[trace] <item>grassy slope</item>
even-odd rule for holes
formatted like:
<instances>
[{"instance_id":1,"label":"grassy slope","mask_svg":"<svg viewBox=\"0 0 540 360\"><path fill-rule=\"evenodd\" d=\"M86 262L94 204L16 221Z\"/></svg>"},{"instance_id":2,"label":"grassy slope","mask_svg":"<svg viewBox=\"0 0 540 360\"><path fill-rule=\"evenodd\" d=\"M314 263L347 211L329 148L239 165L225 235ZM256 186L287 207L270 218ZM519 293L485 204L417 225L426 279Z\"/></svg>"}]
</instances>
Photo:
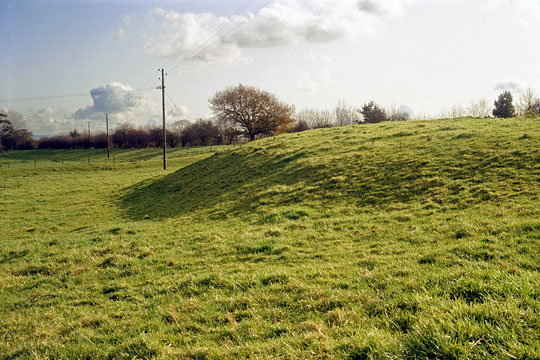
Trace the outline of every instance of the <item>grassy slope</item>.
<instances>
[{"instance_id":1,"label":"grassy slope","mask_svg":"<svg viewBox=\"0 0 540 360\"><path fill-rule=\"evenodd\" d=\"M109 165L1 170L0 203L2 210L0 241L0 357L129 358L137 357L224 358L260 357L309 358L540 358L539 246L540 242L540 177L539 120L464 120L398 123L327 129L263 140L209 157L204 155L179 159L178 170L162 173L154 162L128 163L111 170Z\"/></svg>"}]
</instances>

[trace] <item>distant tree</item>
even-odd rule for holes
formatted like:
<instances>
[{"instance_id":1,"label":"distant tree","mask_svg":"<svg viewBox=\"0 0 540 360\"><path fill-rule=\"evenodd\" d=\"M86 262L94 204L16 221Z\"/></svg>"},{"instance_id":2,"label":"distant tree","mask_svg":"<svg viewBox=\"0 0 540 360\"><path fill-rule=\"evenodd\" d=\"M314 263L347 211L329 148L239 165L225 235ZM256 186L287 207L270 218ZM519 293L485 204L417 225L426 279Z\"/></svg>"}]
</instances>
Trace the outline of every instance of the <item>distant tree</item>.
<instances>
[{"instance_id":1,"label":"distant tree","mask_svg":"<svg viewBox=\"0 0 540 360\"><path fill-rule=\"evenodd\" d=\"M14 130L11 124L7 119L6 121L7 115L5 114L0 114L0 152L4 151L6 147L7 136L11 134Z\"/></svg>"},{"instance_id":2,"label":"distant tree","mask_svg":"<svg viewBox=\"0 0 540 360\"><path fill-rule=\"evenodd\" d=\"M217 119L239 128L250 141L254 140L257 135L271 135L281 132L285 128L289 127L292 122L292 115L294 111L294 107L288 105L278 100L277 97L265 91L262 91L254 87L245 86L241 84L235 87L231 87L217 93L209 100L210 106Z\"/></svg>"},{"instance_id":3,"label":"distant tree","mask_svg":"<svg viewBox=\"0 0 540 360\"><path fill-rule=\"evenodd\" d=\"M467 111L466 110L463 106L459 105L455 105L451 107L443 110L440 115L441 118L452 119L463 117L467 115Z\"/></svg>"},{"instance_id":4,"label":"distant tree","mask_svg":"<svg viewBox=\"0 0 540 360\"><path fill-rule=\"evenodd\" d=\"M163 141L163 129L160 127L151 127L146 130L147 132L147 136L149 143L148 145L152 147L162 147Z\"/></svg>"},{"instance_id":5,"label":"distant tree","mask_svg":"<svg viewBox=\"0 0 540 360\"><path fill-rule=\"evenodd\" d=\"M300 119L296 119L293 124L293 126L291 130L291 132L300 132L308 130L310 130L310 128L306 120Z\"/></svg>"},{"instance_id":6,"label":"distant tree","mask_svg":"<svg viewBox=\"0 0 540 360\"><path fill-rule=\"evenodd\" d=\"M180 120L176 121L169 126L171 130L179 135L180 135L185 128L190 125L191 125L191 122L188 120L182 119L184 120Z\"/></svg>"},{"instance_id":7,"label":"distant tree","mask_svg":"<svg viewBox=\"0 0 540 360\"><path fill-rule=\"evenodd\" d=\"M411 118L410 117L409 113L405 112L406 111L401 110L395 106L391 106L385 110L389 121L407 121Z\"/></svg>"},{"instance_id":8,"label":"distant tree","mask_svg":"<svg viewBox=\"0 0 540 360\"><path fill-rule=\"evenodd\" d=\"M364 122L364 120L361 114L361 110L352 106L348 105L344 100L340 100L334 110L335 118L336 118L335 122L337 126L341 126L354 124L358 124Z\"/></svg>"},{"instance_id":9,"label":"distant tree","mask_svg":"<svg viewBox=\"0 0 540 360\"><path fill-rule=\"evenodd\" d=\"M519 114L519 116L523 117L527 116L528 113L531 112L533 104L534 104L537 99L534 89L530 88L527 89L523 91L522 91L517 102L517 110Z\"/></svg>"},{"instance_id":10,"label":"distant tree","mask_svg":"<svg viewBox=\"0 0 540 360\"><path fill-rule=\"evenodd\" d=\"M368 103L363 105L361 112L364 118L364 122L369 123L377 123L388 120L387 114L386 114L385 110L373 101L371 101Z\"/></svg>"},{"instance_id":11,"label":"distant tree","mask_svg":"<svg viewBox=\"0 0 540 360\"><path fill-rule=\"evenodd\" d=\"M192 124L188 126L182 131L181 140L183 146L189 145L192 146L202 146L213 145L218 143L219 135L219 128L212 121L208 120L199 119Z\"/></svg>"},{"instance_id":12,"label":"distant tree","mask_svg":"<svg viewBox=\"0 0 540 360\"><path fill-rule=\"evenodd\" d=\"M510 118L515 116L515 109L513 103L513 99L512 95L510 91L505 91L500 94L498 98L494 103L495 108L493 111L493 115L497 118Z\"/></svg>"},{"instance_id":13,"label":"distant tree","mask_svg":"<svg viewBox=\"0 0 540 360\"><path fill-rule=\"evenodd\" d=\"M12 125L14 129L22 129L26 128L26 123L23 115L17 112L12 109L9 108L7 109L2 110L2 113L6 115L4 119L9 121Z\"/></svg>"},{"instance_id":14,"label":"distant tree","mask_svg":"<svg viewBox=\"0 0 540 360\"><path fill-rule=\"evenodd\" d=\"M145 148L150 146L151 141L147 130L139 128L135 128L131 125L127 123L120 124L113 133L111 137L112 142L115 147L122 148Z\"/></svg>"},{"instance_id":15,"label":"distant tree","mask_svg":"<svg viewBox=\"0 0 540 360\"><path fill-rule=\"evenodd\" d=\"M167 146L171 148L175 148L181 146L181 136L178 132L167 130L166 135Z\"/></svg>"},{"instance_id":16,"label":"distant tree","mask_svg":"<svg viewBox=\"0 0 540 360\"><path fill-rule=\"evenodd\" d=\"M103 132L99 132L101 133L94 134L92 137L92 145L94 148L99 149L107 148L107 134Z\"/></svg>"},{"instance_id":17,"label":"distant tree","mask_svg":"<svg viewBox=\"0 0 540 360\"><path fill-rule=\"evenodd\" d=\"M467 110L469 116L477 118L486 118L490 116L492 112L492 111L491 107L486 99L479 99L481 100L471 102Z\"/></svg>"},{"instance_id":18,"label":"distant tree","mask_svg":"<svg viewBox=\"0 0 540 360\"><path fill-rule=\"evenodd\" d=\"M34 143L32 133L26 129L22 128L15 128L12 123L8 120L5 119L9 117L2 116L0 119L0 151L9 150L20 150L31 149L34 147Z\"/></svg>"},{"instance_id":19,"label":"distant tree","mask_svg":"<svg viewBox=\"0 0 540 360\"><path fill-rule=\"evenodd\" d=\"M388 117L389 121L408 121L410 118L409 114L405 112L397 112L393 113Z\"/></svg>"},{"instance_id":20,"label":"distant tree","mask_svg":"<svg viewBox=\"0 0 540 360\"><path fill-rule=\"evenodd\" d=\"M216 125L218 128L218 141L217 139L218 144L230 144L237 143L242 136L243 132L239 128L235 126L231 126L230 124L225 121L221 121L217 120Z\"/></svg>"},{"instance_id":21,"label":"distant tree","mask_svg":"<svg viewBox=\"0 0 540 360\"><path fill-rule=\"evenodd\" d=\"M298 112L295 117L297 123L305 123L309 129L324 128L328 128L334 126L336 122L336 118L334 114L330 112L326 111L318 110L313 110L309 109Z\"/></svg>"},{"instance_id":22,"label":"distant tree","mask_svg":"<svg viewBox=\"0 0 540 360\"><path fill-rule=\"evenodd\" d=\"M72 138L76 138L81 136L81 133L77 131L77 129L72 130L74 131L69 132L69 134Z\"/></svg>"},{"instance_id":23,"label":"distant tree","mask_svg":"<svg viewBox=\"0 0 540 360\"><path fill-rule=\"evenodd\" d=\"M532 104L529 113L533 115L534 116L540 116L540 99L536 99Z\"/></svg>"},{"instance_id":24,"label":"distant tree","mask_svg":"<svg viewBox=\"0 0 540 360\"><path fill-rule=\"evenodd\" d=\"M26 150L33 149L34 147L34 141L32 132L26 129L16 129L15 131L15 135L16 149L19 150Z\"/></svg>"}]
</instances>

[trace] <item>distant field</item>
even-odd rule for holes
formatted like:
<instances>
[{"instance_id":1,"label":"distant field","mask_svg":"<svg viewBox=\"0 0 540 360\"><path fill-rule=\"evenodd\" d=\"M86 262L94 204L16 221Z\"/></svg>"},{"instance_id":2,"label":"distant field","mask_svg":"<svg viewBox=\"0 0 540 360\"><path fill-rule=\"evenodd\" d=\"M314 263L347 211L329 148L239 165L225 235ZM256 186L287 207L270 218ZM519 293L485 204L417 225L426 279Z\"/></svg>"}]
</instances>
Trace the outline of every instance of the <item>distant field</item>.
<instances>
[{"instance_id":1,"label":"distant field","mask_svg":"<svg viewBox=\"0 0 540 360\"><path fill-rule=\"evenodd\" d=\"M213 153L206 148L188 153L173 149L168 171L160 170L159 149L116 152L116 162L104 161L104 151L35 151L0 154L0 359L28 358L101 359L189 358L194 359L284 358L289 359L540 359L540 119L463 119L353 126L288 134Z\"/></svg>"},{"instance_id":2,"label":"distant field","mask_svg":"<svg viewBox=\"0 0 540 360\"><path fill-rule=\"evenodd\" d=\"M100 165L142 161L153 161L162 164L162 148L155 149L111 149L108 159L106 149L87 149L65 150L38 150L16 151L0 153L0 169L13 168L25 168L48 167L66 166L96 164ZM220 145L216 146L212 146L188 148L167 148L167 158L174 162L175 161L192 155L211 154L216 151L228 148L233 148L238 145Z\"/></svg>"}]
</instances>

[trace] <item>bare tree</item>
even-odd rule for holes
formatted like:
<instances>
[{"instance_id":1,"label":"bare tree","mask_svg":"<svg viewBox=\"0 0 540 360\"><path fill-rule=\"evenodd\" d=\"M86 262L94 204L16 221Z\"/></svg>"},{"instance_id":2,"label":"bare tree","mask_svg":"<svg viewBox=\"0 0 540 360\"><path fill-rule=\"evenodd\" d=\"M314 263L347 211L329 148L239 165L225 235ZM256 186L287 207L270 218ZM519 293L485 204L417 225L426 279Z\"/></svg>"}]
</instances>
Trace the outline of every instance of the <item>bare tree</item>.
<instances>
[{"instance_id":1,"label":"bare tree","mask_svg":"<svg viewBox=\"0 0 540 360\"><path fill-rule=\"evenodd\" d=\"M471 102L467 110L469 116L479 118L485 118L490 116L492 112L492 108L488 101L485 99L479 99L481 100Z\"/></svg>"},{"instance_id":2,"label":"bare tree","mask_svg":"<svg viewBox=\"0 0 540 360\"><path fill-rule=\"evenodd\" d=\"M466 116L467 113L464 107L460 105L455 105L451 107L446 109L444 109L441 113L441 118L445 118L452 119L461 117Z\"/></svg>"},{"instance_id":3,"label":"bare tree","mask_svg":"<svg viewBox=\"0 0 540 360\"><path fill-rule=\"evenodd\" d=\"M385 110L389 121L406 121L410 119L410 114L404 111L400 111L400 109L394 105L393 105L386 109Z\"/></svg>"},{"instance_id":4,"label":"bare tree","mask_svg":"<svg viewBox=\"0 0 540 360\"><path fill-rule=\"evenodd\" d=\"M336 125L341 126L362 123L364 120L360 109L350 106L342 100L340 100L334 111L336 119Z\"/></svg>"},{"instance_id":5,"label":"bare tree","mask_svg":"<svg viewBox=\"0 0 540 360\"><path fill-rule=\"evenodd\" d=\"M294 111L294 107L286 104L278 100L276 96L253 87L245 86L241 84L235 87L231 87L217 93L209 100L210 106L218 121L223 121L239 128L248 137L250 141L254 140L257 135L271 135L285 131L292 126L292 115Z\"/></svg>"},{"instance_id":6,"label":"bare tree","mask_svg":"<svg viewBox=\"0 0 540 360\"><path fill-rule=\"evenodd\" d=\"M533 103L531 107L530 111L533 115L538 116L540 115L540 98L537 98Z\"/></svg>"},{"instance_id":7,"label":"bare tree","mask_svg":"<svg viewBox=\"0 0 540 360\"><path fill-rule=\"evenodd\" d=\"M332 127L336 122L336 118L334 114L330 112L322 110L316 110L309 109L299 112L296 116L296 123L305 123L309 129L324 128Z\"/></svg>"},{"instance_id":8,"label":"bare tree","mask_svg":"<svg viewBox=\"0 0 540 360\"><path fill-rule=\"evenodd\" d=\"M530 88L526 88L528 89L523 90L520 95L518 99L516 108L519 116L524 117L531 111L536 100L538 99L534 89Z\"/></svg>"},{"instance_id":9,"label":"bare tree","mask_svg":"<svg viewBox=\"0 0 540 360\"><path fill-rule=\"evenodd\" d=\"M191 125L191 122L188 120L182 119L184 120L180 120L176 121L169 126L170 130L179 134L187 127Z\"/></svg>"},{"instance_id":10,"label":"bare tree","mask_svg":"<svg viewBox=\"0 0 540 360\"><path fill-rule=\"evenodd\" d=\"M2 112L6 116L2 118L10 122L14 129L21 129L26 128L26 124L24 120L24 116L10 108L6 109L3 109Z\"/></svg>"}]
</instances>

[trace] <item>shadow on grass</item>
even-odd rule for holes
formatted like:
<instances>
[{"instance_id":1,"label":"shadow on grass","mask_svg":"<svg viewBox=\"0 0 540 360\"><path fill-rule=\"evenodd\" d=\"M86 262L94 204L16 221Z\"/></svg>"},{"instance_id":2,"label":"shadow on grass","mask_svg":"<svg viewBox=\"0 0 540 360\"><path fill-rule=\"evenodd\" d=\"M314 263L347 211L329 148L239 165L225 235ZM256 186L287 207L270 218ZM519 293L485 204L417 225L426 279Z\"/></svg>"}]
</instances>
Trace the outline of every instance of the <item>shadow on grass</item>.
<instances>
[{"instance_id":1,"label":"shadow on grass","mask_svg":"<svg viewBox=\"0 0 540 360\"><path fill-rule=\"evenodd\" d=\"M427 209L442 206L466 207L483 202L496 201L508 196L515 196L515 188L521 188L521 194L537 192L538 184L531 175L537 174L536 160L540 155L537 151L526 156L516 150L524 145L514 142L504 150L491 148L487 143L475 143L468 140L456 141L455 146L443 147L445 140L415 143L412 139L408 147L400 151L393 150L391 141L386 148L366 147L365 143L358 142L347 147L339 144L326 149L314 143L302 147L291 141L287 144L268 141L216 154L179 170L158 180L151 179L127 188L119 200L126 216L133 220L167 218L202 210L207 212L205 216L220 218L249 214L256 211L264 212L279 206L331 207L336 206L371 206L384 207L396 203L409 204L413 202Z\"/></svg>"},{"instance_id":2,"label":"shadow on grass","mask_svg":"<svg viewBox=\"0 0 540 360\"><path fill-rule=\"evenodd\" d=\"M127 188L120 200L126 216L133 220L167 218L202 210L210 211L213 218L224 218L280 206L331 206L340 200L342 205L353 204L359 206L383 206L390 203L407 203L420 198L426 200L439 194L458 195L458 192L448 194L444 180L429 172L439 172L428 167L420 158L416 161L389 159L383 163L362 164L352 161L330 162L311 157L308 151L300 150L279 155L267 155L264 150L255 149L239 150L218 154L188 166L157 180L148 180ZM463 186L459 191L466 191Z\"/></svg>"},{"instance_id":3,"label":"shadow on grass","mask_svg":"<svg viewBox=\"0 0 540 360\"><path fill-rule=\"evenodd\" d=\"M267 197L266 201L281 203L300 202L300 186L294 186L301 182L318 177L318 168L295 161L305 156L303 152L271 157L256 149L255 151L239 150L218 154L190 165L160 179L143 181L128 188L120 198L120 203L126 214L130 219L159 218L167 218L205 209L213 209L214 216L239 214L256 208L265 202L262 198ZM276 185L284 186L282 190L268 193L268 189Z\"/></svg>"}]
</instances>

